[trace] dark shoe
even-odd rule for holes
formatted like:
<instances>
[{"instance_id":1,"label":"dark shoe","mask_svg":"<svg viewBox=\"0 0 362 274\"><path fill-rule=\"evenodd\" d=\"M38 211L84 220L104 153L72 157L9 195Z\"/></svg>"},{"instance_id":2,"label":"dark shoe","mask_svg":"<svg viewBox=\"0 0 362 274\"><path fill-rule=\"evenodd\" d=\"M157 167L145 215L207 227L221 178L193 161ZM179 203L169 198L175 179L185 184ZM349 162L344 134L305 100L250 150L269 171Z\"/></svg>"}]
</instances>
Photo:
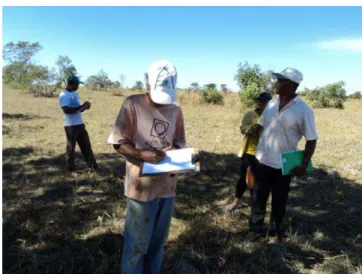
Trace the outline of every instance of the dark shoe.
<instances>
[{"instance_id":1,"label":"dark shoe","mask_svg":"<svg viewBox=\"0 0 362 274\"><path fill-rule=\"evenodd\" d=\"M262 233L254 231L251 231L246 235L245 240L252 242L254 242L262 238Z\"/></svg>"},{"instance_id":2,"label":"dark shoe","mask_svg":"<svg viewBox=\"0 0 362 274\"><path fill-rule=\"evenodd\" d=\"M276 222L271 222L268 229L268 236L271 237L277 237L279 241L282 241L283 238L285 238L285 235L281 225L279 224L274 223Z\"/></svg>"},{"instance_id":3,"label":"dark shoe","mask_svg":"<svg viewBox=\"0 0 362 274\"><path fill-rule=\"evenodd\" d=\"M111 173L111 171L107 168L100 166L97 165L97 166L90 168L89 168L91 171L99 173L101 175L107 175Z\"/></svg>"},{"instance_id":4,"label":"dark shoe","mask_svg":"<svg viewBox=\"0 0 362 274\"><path fill-rule=\"evenodd\" d=\"M270 223L268 229L268 233L267 231L268 236L273 237L275 237L277 235L277 231L276 228L275 223Z\"/></svg>"},{"instance_id":5,"label":"dark shoe","mask_svg":"<svg viewBox=\"0 0 362 274\"><path fill-rule=\"evenodd\" d=\"M284 240L286 237L283 231L281 229L280 231L276 231L277 237L279 241L280 242L284 242Z\"/></svg>"},{"instance_id":6,"label":"dark shoe","mask_svg":"<svg viewBox=\"0 0 362 274\"><path fill-rule=\"evenodd\" d=\"M92 164L94 165L89 165L88 168L92 170L96 170L100 168L99 167L97 164Z\"/></svg>"},{"instance_id":7,"label":"dark shoe","mask_svg":"<svg viewBox=\"0 0 362 274\"><path fill-rule=\"evenodd\" d=\"M76 167L67 167L68 172L72 172L76 171Z\"/></svg>"}]
</instances>

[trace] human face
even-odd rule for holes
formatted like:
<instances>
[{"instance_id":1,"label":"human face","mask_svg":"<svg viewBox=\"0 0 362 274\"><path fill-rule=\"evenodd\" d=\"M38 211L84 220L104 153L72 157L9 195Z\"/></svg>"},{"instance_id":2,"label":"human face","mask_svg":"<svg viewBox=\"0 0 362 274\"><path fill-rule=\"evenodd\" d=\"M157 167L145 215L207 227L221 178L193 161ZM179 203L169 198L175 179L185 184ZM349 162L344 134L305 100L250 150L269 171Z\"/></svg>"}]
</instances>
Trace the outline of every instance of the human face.
<instances>
[{"instance_id":1,"label":"human face","mask_svg":"<svg viewBox=\"0 0 362 274\"><path fill-rule=\"evenodd\" d=\"M257 103L257 109L258 109L262 112L263 112L267 105L269 101L267 100L258 100Z\"/></svg>"},{"instance_id":2,"label":"human face","mask_svg":"<svg viewBox=\"0 0 362 274\"><path fill-rule=\"evenodd\" d=\"M70 86L73 91L77 91L79 87L79 84L73 83L71 84L70 85Z\"/></svg>"},{"instance_id":3,"label":"human face","mask_svg":"<svg viewBox=\"0 0 362 274\"><path fill-rule=\"evenodd\" d=\"M276 89L276 93L280 95L284 95L290 92L293 88L293 84L290 80L286 79L284 79L278 78L275 84Z\"/></svg>"}]
</instances>

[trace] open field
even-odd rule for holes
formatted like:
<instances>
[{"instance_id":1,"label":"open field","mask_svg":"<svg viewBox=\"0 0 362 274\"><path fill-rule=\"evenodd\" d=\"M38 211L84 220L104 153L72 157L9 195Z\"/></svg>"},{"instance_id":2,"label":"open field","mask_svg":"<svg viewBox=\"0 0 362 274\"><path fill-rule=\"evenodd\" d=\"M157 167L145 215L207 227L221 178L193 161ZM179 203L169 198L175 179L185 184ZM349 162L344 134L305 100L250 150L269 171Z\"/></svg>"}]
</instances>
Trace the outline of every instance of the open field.
<instances>
[{"instance_id":1,"label":"open field","mask_svg":"<svg viewBox=\"0 0 362 274\"><path fill-rule=\"evenodd\" d=\"M244 240L247 231L250 208L247 198L232 215L222 215L214 209L219 205L224 204L232 197L239 170L239 160L236 156L242 139L239 128L242 115L238 94L226 94L224 106L200 105L198 94L181 92L179 98L185 117L187 145L200 148L203 173L179 176L177 203L163 265L163 273L193 273L186 266L192 267L204 273L362 273L362 153L362 101L348 101L345 105L345 110L329 109L315 109L319 139L314 160L315 170L311 176L293 181L287 209L288 242L282 245L262 242L251 243ZM117 113L124 99L131 91L123 90L121 96L116 96L111 92L98 92L81 89L79 93L82 100L92 101L92 108L83 115L91 140L94 152L99 164L110 169L111 173L101 175L88 172L80 154L77 155L78 177L73 177L65 172L65 133L63 127L63 117L57 98L35 98L18 91L4 88L3 94L3 272L9 273L119 273L119 263L122 251L125 210L126 203L123 192L124 161L106 141Z\"/></svg>"}]
</instances>

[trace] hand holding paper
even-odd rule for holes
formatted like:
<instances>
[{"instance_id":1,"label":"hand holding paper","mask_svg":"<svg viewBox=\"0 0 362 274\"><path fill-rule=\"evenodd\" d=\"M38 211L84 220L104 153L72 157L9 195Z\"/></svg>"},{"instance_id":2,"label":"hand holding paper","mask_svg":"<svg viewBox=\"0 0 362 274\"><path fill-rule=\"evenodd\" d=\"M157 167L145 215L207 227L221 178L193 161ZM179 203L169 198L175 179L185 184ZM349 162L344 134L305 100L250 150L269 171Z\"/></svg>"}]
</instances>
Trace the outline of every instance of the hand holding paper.
<instances>
[{"instance_id":1,"label":"hand holding paper","mask_svg":"<svg viewBox=\"0 0 362 274\"><path fill-rule=\"evenodd\" d=\"M166 152L166 156L163 160L156 164L147 163L143 163L140 173L140 176L149 176L169 173L169 174L190 172L194 171L195 172L200 171L200 167L198 163L196 163L198 160L198 155L196 150L192 148L185 148L187 149L171 150Z\"/></svg>"}]
</instances>

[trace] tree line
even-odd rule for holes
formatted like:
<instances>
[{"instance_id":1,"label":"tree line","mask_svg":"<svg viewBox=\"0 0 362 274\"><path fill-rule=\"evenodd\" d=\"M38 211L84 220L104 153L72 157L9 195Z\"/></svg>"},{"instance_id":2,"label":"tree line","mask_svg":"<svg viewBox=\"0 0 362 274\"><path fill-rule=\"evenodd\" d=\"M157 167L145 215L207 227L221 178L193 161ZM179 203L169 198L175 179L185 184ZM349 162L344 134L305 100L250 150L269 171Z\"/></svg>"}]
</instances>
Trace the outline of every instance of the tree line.
<instances>
[{"instance_id":1,"label":"tree line","mask_svg":"<svg viewBox=\"0 0 362 274\"><path fill-rule=\"evenodd\" d=\"M54 67L50 67L37 64L34 60L34 56L42 50L42 46L37 42L33 43L24 41L20 41L16 43L12 42L6 44L3 49L2 55L7 64L3 68L3 84L12 88L25 90L36 96L57 96L56 91L61 88L65 87L68 78L72 75L81 77L71 59L67 56L59 55ZM238 84L240 91L240 99L247 107L251 107L258 95L262 92L266 92L275 93L274 82L271 71L265 71L257 64L250 64L247 61L239 63L234 79ZM344 108L344 102L348 99L344 88L345 82L339 81L322 87L318 87L312 90L306 89L300 93L313 107L330 108ZM192 82L186 91L198 92L205 103L218 104L223 104L223 94L230 91L226 84L221 84L219 90L214 82L207 84L202 87L196 82ZM117 89L124 88L124 84L126 77L123 73L119 75L119 81L112 81L104 70L100 70L98 73L90 76L85 80L85 86L91 90L106 91L111 88ZM134 90L143 91L145 84L141 81L136 81L132 88ZM355 99L362 99L361 92L357 91L352 94L349 97ZM147 72L145 75L145 81L147 81Z\"/></svg>"}]
</instances>

